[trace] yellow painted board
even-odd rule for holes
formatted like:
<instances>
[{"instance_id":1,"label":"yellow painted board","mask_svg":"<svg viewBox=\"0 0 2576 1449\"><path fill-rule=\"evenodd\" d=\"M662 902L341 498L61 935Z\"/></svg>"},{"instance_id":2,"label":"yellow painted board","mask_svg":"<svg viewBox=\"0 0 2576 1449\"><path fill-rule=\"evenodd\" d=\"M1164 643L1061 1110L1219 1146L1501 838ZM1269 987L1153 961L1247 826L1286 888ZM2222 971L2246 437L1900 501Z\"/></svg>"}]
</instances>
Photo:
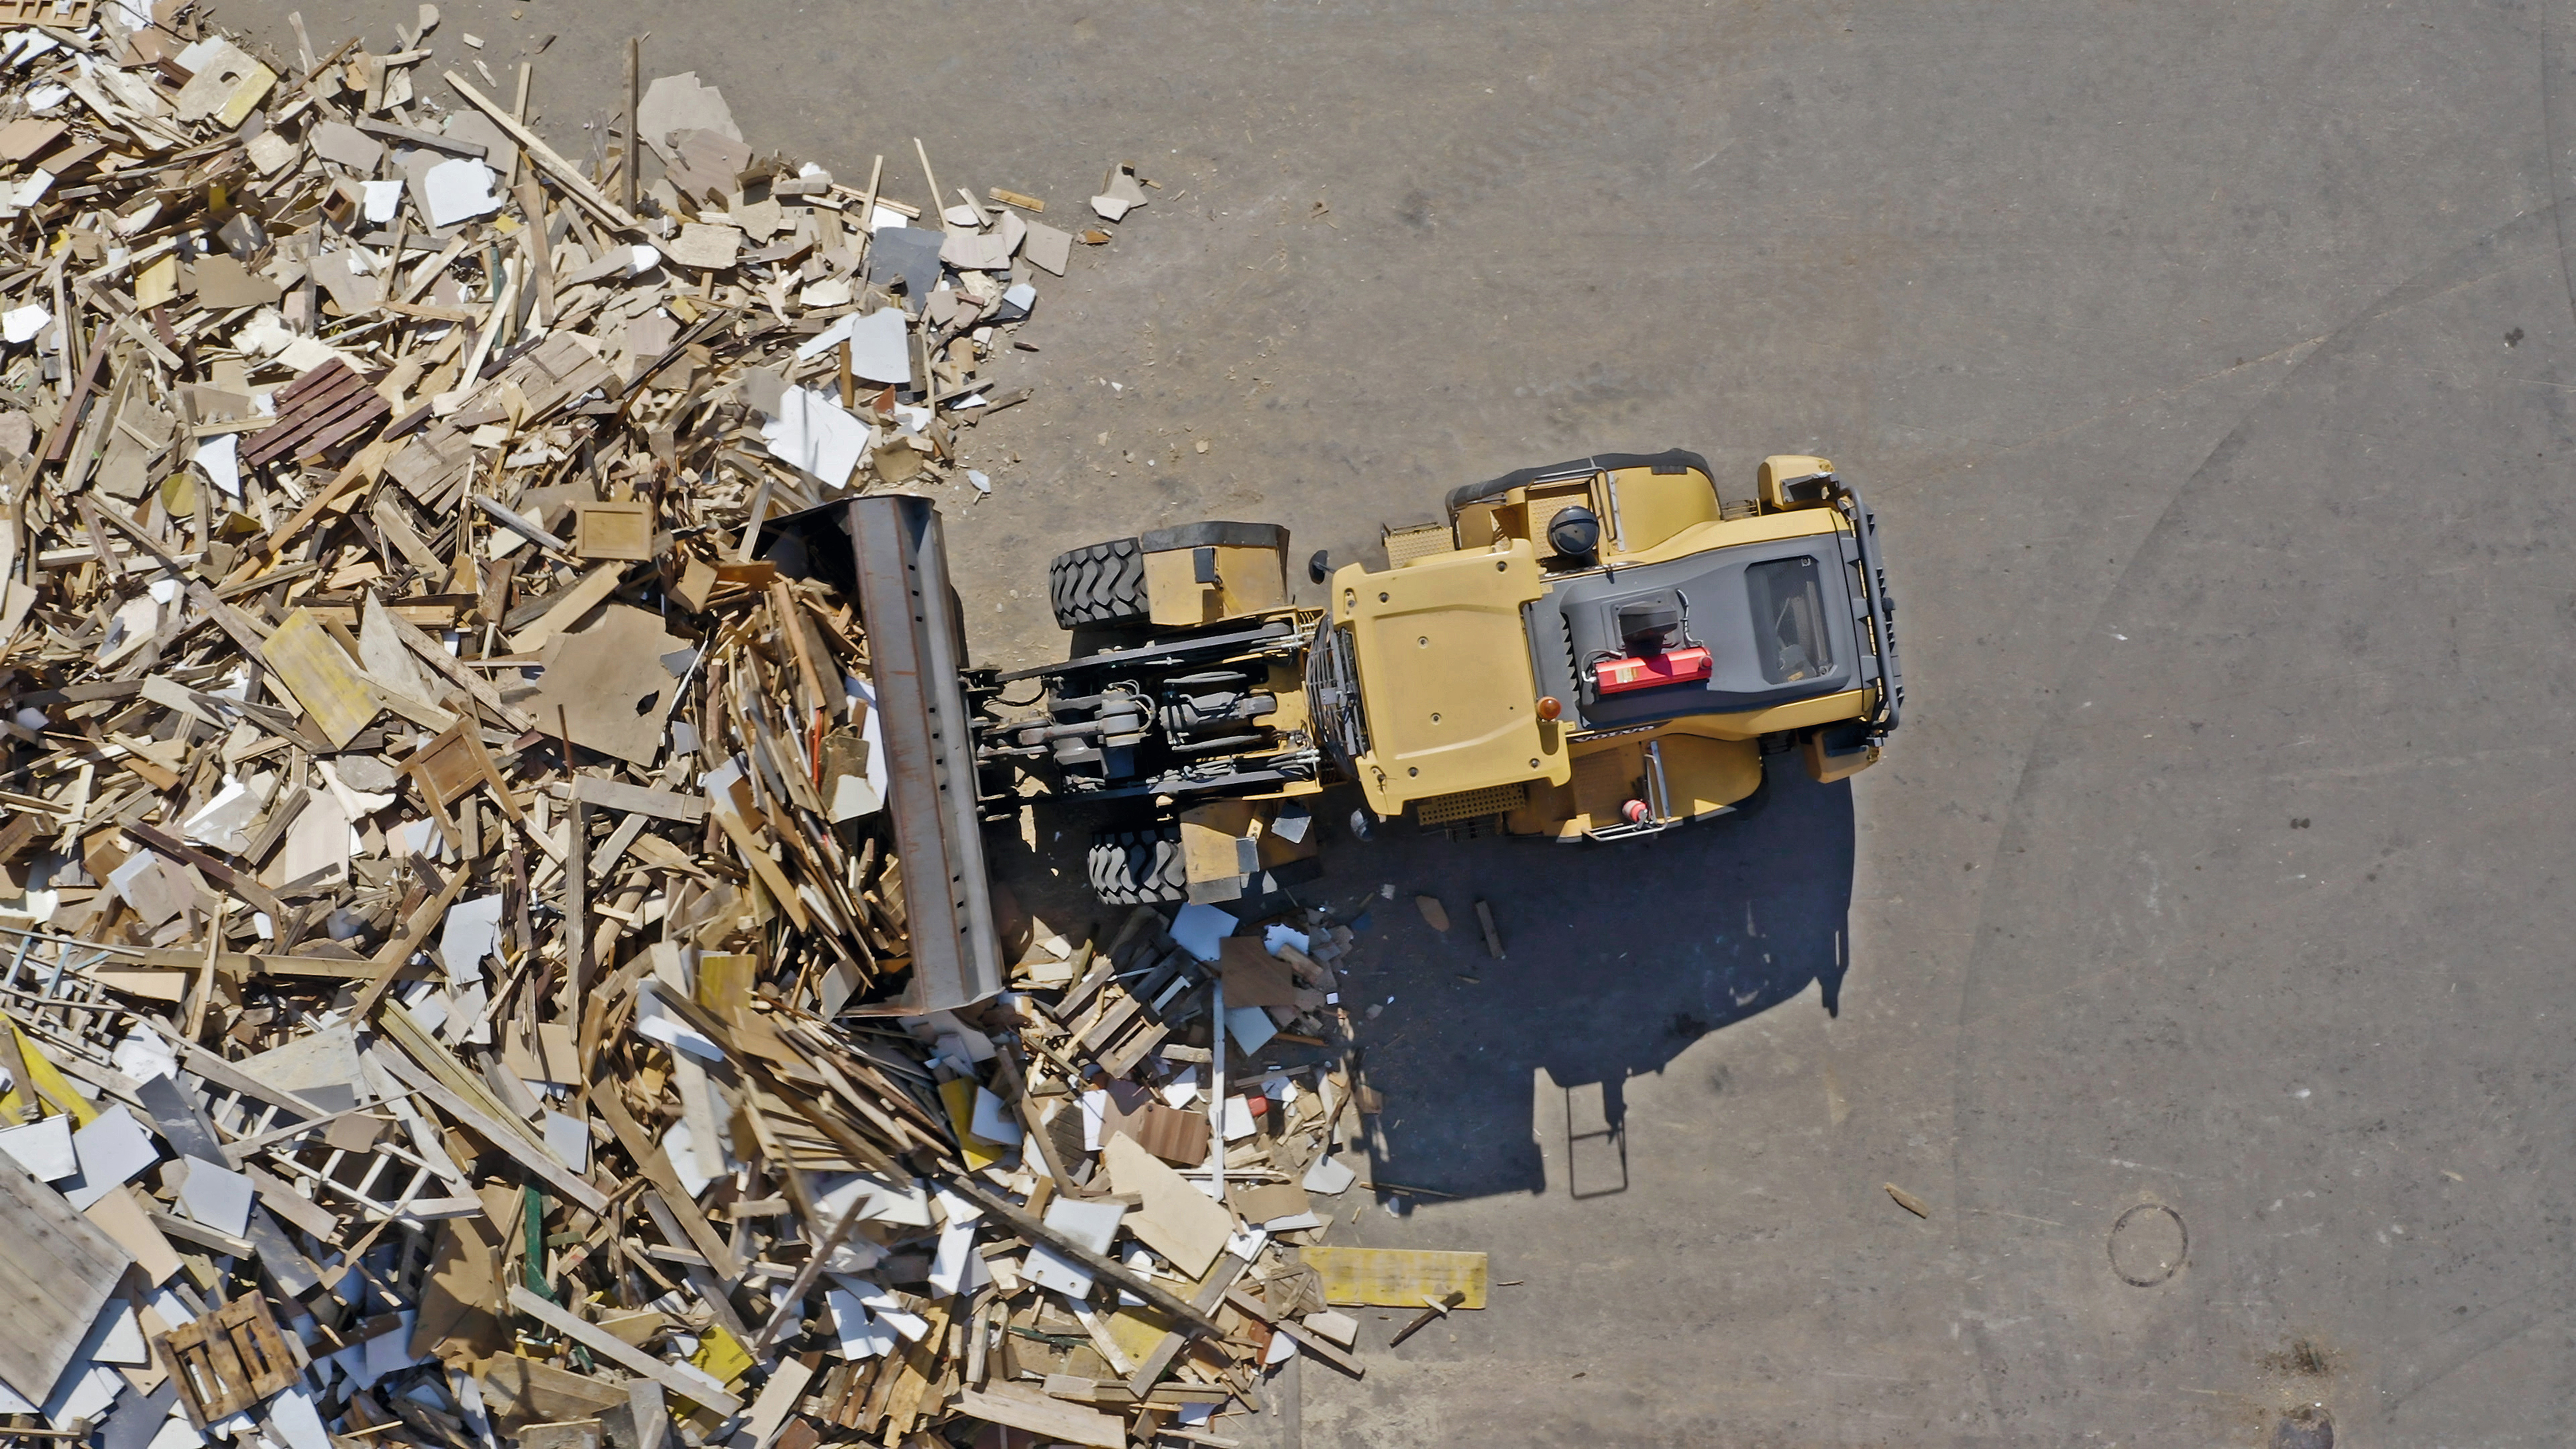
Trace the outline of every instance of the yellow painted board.
<instances>
[{"instance_id":1,"label":"yellow painted board","mask_svg":"<svg viewBox=\"0 0 2576 1449\"><path fill-rule=\"evenodd\" d=\"M1373 1249L1346 1247L1309 1247L1302 1250L1302 1261L1320 1272L1325 1300L1332 1304L1414 1308L1426 1306L1426 1298L1442 1298L1454 1290L1466 1295L1460 1307L1478 1309L1485 1307L1489 1278L1488 1255L1481 1252Z\"/></svg>"},{"instance_id":2,"label":"yellow painted board","mask_svg":"<svg viewBox=\"0 0 2576 1449\"><path fill-rule=\"evenodd\" d=\"M254 63L241 83L224 102L213 118L218 125L227 129L238 127L276 83L277 76L265 66Z\"/></svg>"},{"instance_id":3,"label":"yellow painted board","mask_svg":"<svg viewBox=\"0 0 2576 1449\"><path fill-rule=\"evenodd\" d=\"M373 720L379 705L370 684L312 611L300 607L281 623L262 647L262 656L335 747L344 746Z\"/></svg>"},{"instance_id":4,"label":"yellow painted board","mask_svg":"<svg viewBox=\"0 0 2576 1449\"><path fill-rule=\"evenodd\" d=\"M948 1112L969 1170L978 1172L1002 1160L1007 1155L1003 1148L973 1134L970 1130L974 1114L977 1082L966 1078L957 1078L940 1084L939 1093Z\"/></svg>"},{"instance_id":5,"label":"yellow painted board","mask_svg":"<svg viewBox=\"0 0 2576 1449\"><path fill-rule=\"evenodd\" d=\"M1159 1313L1144 1307L1122 1307L1103 1320L1107 1334L1131 1362L1142 1363L1153 1355L1171 1330L1171 1320Z\"/></svg>"},{"instance_id":6,"label":"yellow painted board","mask_svg":"<svg viewBox=\"0 0 2576 1449\"><path fill-rule=\"evenodd\" d=\"M23 1109L32 1104L27 1094L31 1088L45 1115L65 1113L73 1117L75 1128L85 1127L99 1115L99 1109L71 1087L69 1081L43 1054L30 1037L12 1022L7 1023L30 1081L12 1085L6 1093L0 1093L0 1111L6 1111L13 1122L28 1120Z\"/></svg>"},{"instance_id":7,"label":"yellow painted board","mask_svg":"<svg viewBox=\"0 0 2576 1449\"><path fill-rule=\"evenodd\" d=\"M731 1387L752 1367L754 1360L741 1343L721 1325L713 1325L702 1338L700 1348L689 1362L722 1384Z\"/></svg>"}]
</instances>

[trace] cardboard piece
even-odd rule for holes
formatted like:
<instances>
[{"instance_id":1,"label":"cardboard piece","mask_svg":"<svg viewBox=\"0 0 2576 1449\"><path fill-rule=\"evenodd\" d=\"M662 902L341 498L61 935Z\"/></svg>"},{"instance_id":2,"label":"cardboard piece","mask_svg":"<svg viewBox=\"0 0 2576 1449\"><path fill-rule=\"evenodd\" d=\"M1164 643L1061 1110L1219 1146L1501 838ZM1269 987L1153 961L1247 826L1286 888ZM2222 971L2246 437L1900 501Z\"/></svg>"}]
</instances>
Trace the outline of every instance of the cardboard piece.
<instances>
[{"instance_id":1,"label":"cardboard piece","mask_svg":"<svg viewBox=\"0 0 2576 1449\"><path fill-rule=\"evenodd\" d=\"M667 164L681 159L672 137L682 131L712 130L738 142L744 139L717 87L702 85L693 71L654 79L642 95L634 112L639 133Z\"/></svg>"},{"instance_id":2,"label":"cardboard piece","mask_svg":"<svg viewBox=\"0 0 2576 1449\"><path fill-rule=\"evenodd\" d=\"M742 231L734 226L689 221L683 225L678 235L662 246L664 257L676 263L705 270L724 270L734 267L744 238Z\"/></svg>"},{"instance_id":3,"label":"cardboard piece","mask_svg":"<svg viewBox=\"0 0 2576 1449\"><path fill-rule=\"evenodd\" d=\"M875 429L813 389L797 387L783 390L779 412L763 427L761 435L773 456L835 488L845 485L874 444Z\"/></svg>"},{"instance_id":4,"label":"cardboard piece","mask_svg":"<svg viewBox=\"0 0 2576 1449\"><path fill-rule=\"evenodd\" d=\"M67 1193L80 1208L159 1162L162 1154L147 1129L120 1104L104 1110L97 1118L74 1133L73 1143L80 1165L82 1187Z\"/></svg>"},{"instance_id":5,"label":"cardboard piece","mask_svg":"<svg viewBox=\"0 0 2576 1449\"><path fill-rule=\"evenodd\" d=\"M1046 1227L1095 1252L1107 1254L1127 1207L1121 1202L1058 1198L1050 1204L1042 1221ZM1031 1247L1024 1274L1029 1280L1078 1300L1088 1296L1094 1283L1091 1271L1044 1245Z\"/></svg>"},{"instance_id":6,"label":"cardboard piece","mask_svg":"<svg viewBox=\"0 0 2576 1449\"><path fill-rule=\"evenodd\" d=\"M498 212L503 202L495 187L498 178L493 169L480 160L456 157L428 168L419 179L419 197L433 227L441 230Z\"/></svg>"},{"instance_id":7,"label":"cardboard piece","mask_svg":"<svg viewBox=\"0 0 2576 1449\"><path fill-rule=\"evenodd\" d=\"M192 273L198 304L209 309L222 310L273 305L283 296L283 290L273 280L252 273L237 260L223 253L206 253L194 263Z\"/></svg>"},{"instance_id":8,"label":"cardboard piece","mask_svg":"<svg viewBox=\"0 0 2576 1449\"><path fill-rule=\"evenodd\" d=\"M464 986L483 980L482 960L499 952L502 911L507 898L497 893L451 904L444 919L440 950L449 982Z\"/></svg>"},{"instance_id":9,"label":"cardboard piece","mask_svg":"<svg viewBox=\"0 0 2576 1449\"><path fill-rule=\"evenodd\" d=\"M192 1220L231 1237L241 1237L246 1230L255 1195L249 1178L220 1164L201 1158L183 1158L188 1170L179 1190L179 1203Z\"/></svg>"},{"instance_id":10,"label":"cardboard piece","mask_svg":"<svg viewBox=\"0 0 2576 1449\"><path fill-rule=\"evenodd\" d=\"M186 1264L136 1199L134 1189L121 1187L103 1194L81 1211L83 1216L131 1256L147 1279L158 1285L181 1271Z\"/></svg>"}]
</instances>

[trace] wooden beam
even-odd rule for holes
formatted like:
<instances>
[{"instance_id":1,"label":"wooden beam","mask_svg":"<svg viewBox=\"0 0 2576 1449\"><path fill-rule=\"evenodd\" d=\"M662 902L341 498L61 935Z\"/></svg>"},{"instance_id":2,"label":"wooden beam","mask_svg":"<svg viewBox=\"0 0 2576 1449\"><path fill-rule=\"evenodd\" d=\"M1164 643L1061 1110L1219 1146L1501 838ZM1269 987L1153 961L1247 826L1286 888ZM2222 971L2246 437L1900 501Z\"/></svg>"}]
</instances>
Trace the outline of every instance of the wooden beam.
<instances>
[{"instance_id":1,"label":"wooden beam","mask_svg":"<svg viewBox=\"0 0 2576 1449\"><path fill-rule=\"evenodd\" d=\"M485 114L528 153L530 159L549 172L570 196L620 232L641 232L641 223L599 192L574 165L556 153L507 110L479 92L454 70L443 72L446 81Z\"/></svg>"}]
</instances>

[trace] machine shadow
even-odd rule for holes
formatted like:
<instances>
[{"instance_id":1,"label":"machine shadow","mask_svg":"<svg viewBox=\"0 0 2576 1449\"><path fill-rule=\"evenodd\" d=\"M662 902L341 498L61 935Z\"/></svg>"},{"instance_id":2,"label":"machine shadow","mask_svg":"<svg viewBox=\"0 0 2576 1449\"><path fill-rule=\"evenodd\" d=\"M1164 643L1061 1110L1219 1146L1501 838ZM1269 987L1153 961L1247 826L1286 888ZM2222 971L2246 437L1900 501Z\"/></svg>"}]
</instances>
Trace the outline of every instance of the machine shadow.
<instances>
[{"instance_id":1,"label":"machine shadow","mask_svg":"<svg viewBox=\"0 0 2576 1449\"><path fill-rule=\"evenodd\" d=\"M1662 1069L1703 1035L1793 999L1816 981L1826 1010L1839 1009L1855 846L1850 784L1815 785L1791 756L1772 756L1768 805L1757 816L1683 828L1648 843L1596 848L1385 833L1372 845L1343 842L1326 883L1337 905L1380 882L1395 886L1395 900L1373 899L1343 995L1355 1015L1369 1083L1384 1099L1370 1139L1374 1180L1460 1198L1547 1189L1532 1107L1538 1090L1568 1092L1567 1153L1588 1137L1616 1151L1624 1186L1624 1082ZM1489 958L1472 907L1480 897L1492 907L1507 955ZM1412 900L1417 893L1441 899L1452 926L1435 932ZM1574 1095L1597 1087L1597 1122L1575 1116ZM1579 1196L1601 1195L1590 1181L1568 1184Z\"/></svg>"}]
</instances>

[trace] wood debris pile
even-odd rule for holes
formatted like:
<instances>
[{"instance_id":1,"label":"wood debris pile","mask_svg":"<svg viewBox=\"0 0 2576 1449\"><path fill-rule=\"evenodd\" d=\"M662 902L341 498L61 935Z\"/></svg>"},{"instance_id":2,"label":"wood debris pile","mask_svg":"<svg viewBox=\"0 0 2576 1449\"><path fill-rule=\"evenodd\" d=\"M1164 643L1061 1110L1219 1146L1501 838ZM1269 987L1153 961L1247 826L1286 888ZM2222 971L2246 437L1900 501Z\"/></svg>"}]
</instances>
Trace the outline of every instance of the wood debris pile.
<instances>
[{"instance_id":1,"label":"wood debris pile","mask_svg":"<svg viewBox=\"0 0 2576 1449\"><path fill-rule=\"evenodd\" d=\"M1227 1441L1215 1414L1262 1403L1264 1367L1299 1349L1346 1367L1356 1325L1329 1302L1481 1307L1482 1255L1405 1263L1315 1247L1360 1105L1329 983L1347 935L1175 943L1205 925L1140 911L1098 952L1039 931L1011 994L957 1013L887 1017L911 959L866 625L846 598L761 556L767 519L868 491L951 482L960 430L1009 403L988 370L1076 240L1018 192L918 209L743 144L719 94L689 74L653 81L578 159L551 150L489 71L432 73L432 6L394 50L265 55L166 2L130 31L126 8L42 0L0 35L0 461L0 1197L0 1280L18 1311L0 1332L0 1431L135 1449L202 1445L746 1445ZM1230 1069L1225 1039L1270 1048L1281 1024L1308 1027L1304 1062ZM1112 222L1147 198L1121 167L1089 207Z\"/></svg>"}]
</instances>

